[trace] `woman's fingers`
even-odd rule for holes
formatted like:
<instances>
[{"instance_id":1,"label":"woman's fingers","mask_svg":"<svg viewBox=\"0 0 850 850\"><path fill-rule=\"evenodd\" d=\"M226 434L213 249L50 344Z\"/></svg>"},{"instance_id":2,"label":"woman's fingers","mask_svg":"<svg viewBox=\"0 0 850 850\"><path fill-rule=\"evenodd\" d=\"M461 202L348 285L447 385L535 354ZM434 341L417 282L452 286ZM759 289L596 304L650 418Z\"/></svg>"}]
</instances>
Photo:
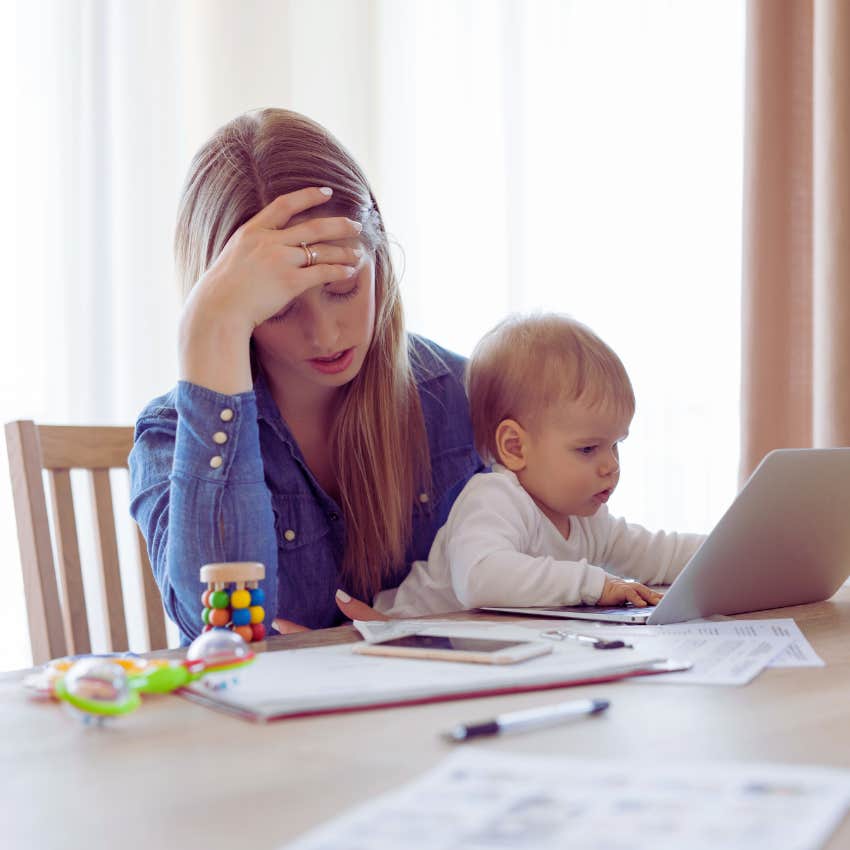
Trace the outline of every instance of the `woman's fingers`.
<instances>
[{"instance_id":1,"label":"woman's fingers","mask_svg":"<svg viewBox=\"0 0 850 850\"><path fill-rule=\"evenodd\" d=\"M291 634L310 631L310 629L294 622L279 618L273 620L272 626L281 634Z\"/></svg>"},{"instance_id":2,"label":"woman's fingers","mask_svg":"<svg viewBox=\"0 0 850 850\"><path fill-rule=\"evenodd\" d=\"M358 222L345 217L317 217L302 221L282 231L281 235L287 244L299 246L302 241L309 245L315 243L357 238L362 230L362 225Z\"/></svg>"},{"instance_id":3,"label":"woman's fingers","mask_svg":"<svg viewBox=\"0 0 850 850\"><path fill-rule=\"evenodd\" d=\"M390 618L361 601L351 597L342 590L338 590L336 594L336 603L341 612L351 620L372 621L388 621Z\"/></svg>"},{"instance_id":4,"label":"woman's fingers","mask_svg":"<svg viewBox=\"0 0 850 850\"><path fill-rule=\"evenodd\" d=\"M303 291L319 285L347 280L353 277L357 271L356 267L340 265L327 265L322 264L303 269L300 280L302 285L301 291Z\"/></svg>"},{"instance_id":5,"label":"woman's fingers","mask_svg":"<svg viewBox=\"0 0 850 850\"><path fill-rule=\"evenodd\" d=\"M291 258L292 265L303 267L311 265L326 264L357 266L363 257L363 250L359 248L348 247L321 243L308 244L306 252L300 245L286 248L287 256Z\"/></svg>"},{"instance_id":6,"label":"woman's fingers","mask_svg":"<svg viewBox=\"0 0 850 850\"><path fill-rule=\"evenodd\" d=\"M278 196L247 222L248 226L253 225L268 229L283 229L291 218L300 213L327 202L332 196L332 192L329 188L311 187Z\"/></svg>"}]
</instances>

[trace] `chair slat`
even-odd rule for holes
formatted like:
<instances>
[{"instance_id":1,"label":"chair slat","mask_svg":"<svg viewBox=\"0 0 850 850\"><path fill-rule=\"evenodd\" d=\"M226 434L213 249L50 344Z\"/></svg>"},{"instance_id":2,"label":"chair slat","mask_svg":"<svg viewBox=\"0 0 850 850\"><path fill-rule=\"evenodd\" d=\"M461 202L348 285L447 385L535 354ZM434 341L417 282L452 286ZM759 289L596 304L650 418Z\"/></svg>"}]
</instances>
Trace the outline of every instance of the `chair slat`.
<instances>
[{"instance_id":1,"label":"chair slat","mask_svg":"<svg viewBox=\"0 0 850 850\"><path fill-rule=\"evenodd\" d=\"M39 436L41 451L41 461L44 468L116 468L127 467L127 458L134 442L132 428L111 426L90 427L68 426L44 426L39 426Z\"/></svg>"},{"instance_id":2,"label":"chair slat","mask_svg":"<svg viewBox=\"0 0 850 850\"><path fill-rule=\"evenodd\" d=\"M121 651L129 648L109 469L127 467L127 459L133 443L133 427L41 426L28 420L7 423L6 432L33 659L36 664L74 652L90 652L89 617L105 615L110 650ZM89 470L91 480L96 552L102 577L103 599L86 601L70 475L72 469ZM167 648L166 616L153 577L142 534L136 525L136 536L140 551L141 581L134 589L134 601L142 589L149 649ZM42 476L45 468L49 474L53 519L51 530Z\"/></svg>"},{"instance_id":3,"label":"chair slat","mask_svg":"<svg viewBox=\"0 0 850 850\"><path fill-rule=\"evenodd\" d=\"M86 609L70 474L69 470L51 470L49 474L58 565L59 590L65 615L66 633L69 654L91 653L90 636Z\"/></svg>"},{"instance_id":4,"label":"chair slat","mask_svg":"<svg viewBox=\"0 0 850 850\"><path fill-rule=\"evenodd\" d=\"M106 594L106 603L105 614L112 651L124 651L128 649L128 641L117 546L110 481L108 469L91 469L91 476L93 503L96 531L96 546Z\"/></svg>"},{"instance_id":5,"label":"chair slat","mask_svg":"<svg viewBox=\"0 0 850 850\"><path fill-rule=\"evenodd\" d=\"M23 579L33 659L34 664L41 664L52 658L67 655L61 609L58 596L49 527L42 478L38 434L33 421L15 421L7 424L5 430L22 562Z\"/></svg>"},{"instance_id":6,"label":"chair slat","mask_svg":"<svg viewBox=\"0 0 850 850\"><path fill-rule=\"evenodd\" d=\"M161 597L155 581L148 556L146 543L139 527L136 524L136 533L139 550L139 559L142 577L149 648L153 650L167 646L167 637L164 611Z\"/></svg>"}]
</instances>

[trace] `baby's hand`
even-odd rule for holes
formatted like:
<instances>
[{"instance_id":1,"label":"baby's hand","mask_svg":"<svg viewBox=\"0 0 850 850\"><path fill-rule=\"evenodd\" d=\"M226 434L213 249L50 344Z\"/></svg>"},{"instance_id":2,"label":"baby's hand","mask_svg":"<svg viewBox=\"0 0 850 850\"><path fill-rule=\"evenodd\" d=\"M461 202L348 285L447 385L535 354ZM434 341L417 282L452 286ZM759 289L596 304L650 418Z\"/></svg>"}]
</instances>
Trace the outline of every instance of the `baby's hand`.
<instances>
[{"instance_id":1,"label":"baby's hand","mask_svg":"<svg viewBox=\"0 0 850 850\"><path fill-rule=\"evenodd\" d=\"M597 606L618 606L630 603L637 607L644 607L657 604L663 596L644 585L632 580L627 580L614 577L606 577L602 593L596 603Z\"/></svg>"}]
</instances>

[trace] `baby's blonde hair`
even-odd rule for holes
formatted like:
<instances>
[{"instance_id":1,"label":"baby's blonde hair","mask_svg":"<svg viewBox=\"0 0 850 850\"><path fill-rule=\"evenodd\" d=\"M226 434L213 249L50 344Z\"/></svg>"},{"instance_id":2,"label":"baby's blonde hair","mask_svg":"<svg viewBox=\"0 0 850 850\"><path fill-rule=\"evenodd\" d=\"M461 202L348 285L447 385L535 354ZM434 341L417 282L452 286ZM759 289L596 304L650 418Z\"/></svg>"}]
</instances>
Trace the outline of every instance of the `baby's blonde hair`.
<instances>
[{"instance_id":1,"label":"baby's blonde hair","mask_svg":"<svg viewBox=\"0 0 850 850\"><path fill-rule=\"evenodd\" d=\"M634 414L635 398L628 374L616 353L589 328L571 317L560 314L536 314L527 316L511 315L486 334L476 346L467 366L467 385L476 449L490 463L499 459L496 441L497 426L505 419L513 419L528 430L537 427L550 409L559 404L578 401L591 407L612 407L629 420Z\"/></svg>"}]
</instances>

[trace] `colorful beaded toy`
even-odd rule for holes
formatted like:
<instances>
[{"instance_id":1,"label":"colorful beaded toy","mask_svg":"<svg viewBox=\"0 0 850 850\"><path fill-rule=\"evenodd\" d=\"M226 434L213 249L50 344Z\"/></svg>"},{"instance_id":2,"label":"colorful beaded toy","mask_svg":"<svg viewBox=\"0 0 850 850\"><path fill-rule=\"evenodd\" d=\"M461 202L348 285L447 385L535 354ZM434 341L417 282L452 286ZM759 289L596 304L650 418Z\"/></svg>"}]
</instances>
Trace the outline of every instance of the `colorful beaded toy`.
<instances>
[{"instance_id":1,"label":"colorful beaded toy","mask_svg":"<svg viewBox=\"0 0 850 850\"><path fill-rule=\"evenodd\" d=\"M256 562L229 562L204 565L200 571L201 581L207 583L207 590L202 594L204 632L219 627L228 628L239 635L248 643L262 641L266 634L264 623L265 612L263 606L265 599L264 592L257 584L265 575L264 565Z\"/></svg>"}]
</instances>

